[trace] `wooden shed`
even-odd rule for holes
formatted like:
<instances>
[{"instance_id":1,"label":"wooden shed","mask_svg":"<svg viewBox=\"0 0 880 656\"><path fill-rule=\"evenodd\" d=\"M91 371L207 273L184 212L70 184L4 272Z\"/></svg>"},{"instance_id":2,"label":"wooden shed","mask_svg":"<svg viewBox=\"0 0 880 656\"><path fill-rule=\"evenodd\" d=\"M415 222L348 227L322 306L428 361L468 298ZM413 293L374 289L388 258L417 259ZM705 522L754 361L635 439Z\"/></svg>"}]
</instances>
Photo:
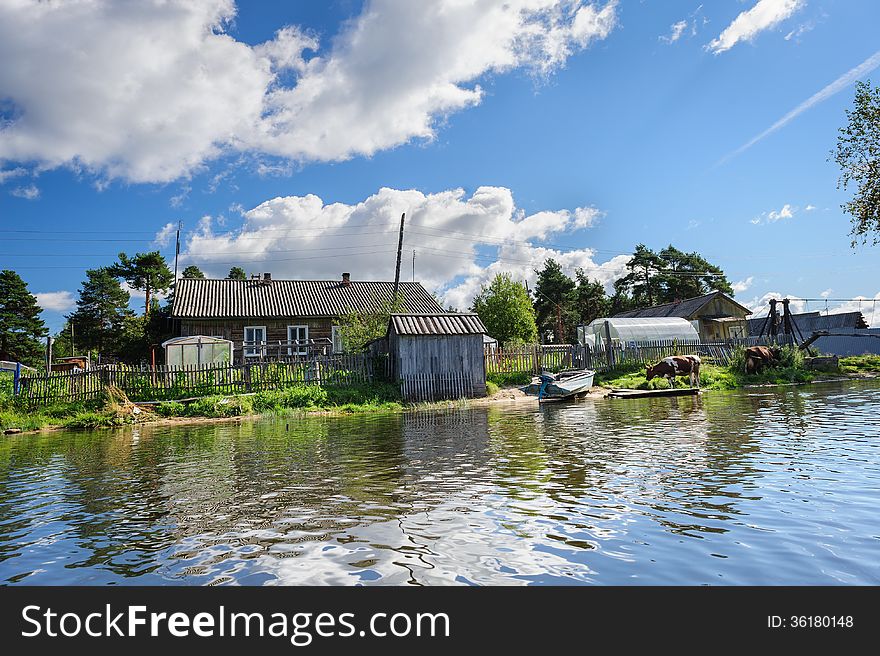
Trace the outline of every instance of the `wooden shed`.
<instances>
[{"instance_id":1,"label":"wooden shed","mask_svg":"<svg viewBox=\"0 0 880 656\"><path fill-rule=\"evenodd\" d=\"M395 377L400 383L403 397L408 400L437 400L481 396L486 394L486 382L483 337L487 330L477 315L470 313L440 313L436 314L392 314L388 326L387 341Z\"/></svg>"}]
</instances>

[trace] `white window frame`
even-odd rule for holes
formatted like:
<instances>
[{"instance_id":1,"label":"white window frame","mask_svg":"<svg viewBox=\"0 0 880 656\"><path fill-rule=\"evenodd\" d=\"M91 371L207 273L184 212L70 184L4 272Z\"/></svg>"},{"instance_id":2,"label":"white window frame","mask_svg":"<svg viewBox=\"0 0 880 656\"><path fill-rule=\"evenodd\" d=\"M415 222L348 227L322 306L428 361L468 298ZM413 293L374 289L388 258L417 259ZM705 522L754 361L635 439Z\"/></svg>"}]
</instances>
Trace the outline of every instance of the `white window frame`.
<instances>
[{"instance_id":1,"label":"white window frame","mask_svg":"<svg viewBox=\"0 0 880 656\"><path fill-rule=\"evenodd\" d=\"M247 334L248 330L255 331L259 330L262 331L262 339L258 341L261 346L267 346L267 329L265 325L257 326L245 326L243 333L243 342L251 341L255 343L250 346L243 345L243 351L244 357L260 357L263 353L263 349L257 347L256 333L254 333L254 340L247 340Z\"/></svg>"},{"instance_id":2,"label":"white window frame","mask_svg":"<svg viewBox=\"0 0 880 656\"><path fill-rule=\"evenodd\" d=\"M309 341L309 326L306 324L300 324L298 325L287 325L287 335L288 345L287 354L289 355L308 356L308 346L298 345L295 349L289 345L294 341ZM304 329L304 337L301 339L298 338L294 339L291 334L291 329Z\"/></svg>"},{"instance_id":3,"label":"white window frame","mask_svg":"<svg viewBox=\"0 0 880 656\"><path fill-rule=\"evenodd\" d=\"M340 332L340 326L334 324L331 328L331 339L332 345L331 347L334 354L343 352L342 343L342 338Z\"/></svg>"}]
</instances>

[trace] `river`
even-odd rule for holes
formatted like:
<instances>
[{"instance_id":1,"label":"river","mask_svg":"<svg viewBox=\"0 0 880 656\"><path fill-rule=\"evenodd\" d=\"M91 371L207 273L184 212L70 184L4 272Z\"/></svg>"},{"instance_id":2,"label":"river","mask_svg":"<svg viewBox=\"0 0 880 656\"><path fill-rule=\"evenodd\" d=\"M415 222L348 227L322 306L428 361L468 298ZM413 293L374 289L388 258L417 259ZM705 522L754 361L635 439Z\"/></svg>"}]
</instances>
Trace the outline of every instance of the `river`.
<instances>
[{"instance_id":1,"label":"river","mask_svg":"<svg viewBox=\"0 0 880 656\"><path fill-rule=\"evenodd\" d=\"M376 415L329 416L191 425L150 425L92 432L59 432L9 437L0 442L0 582L8 584L360 584L425 585L448 584L879 584L880 574L880 381L864 381L711 393L696 397L621 400L603 399L537 409L521 404Z\"/></svg>"}]
</instances>

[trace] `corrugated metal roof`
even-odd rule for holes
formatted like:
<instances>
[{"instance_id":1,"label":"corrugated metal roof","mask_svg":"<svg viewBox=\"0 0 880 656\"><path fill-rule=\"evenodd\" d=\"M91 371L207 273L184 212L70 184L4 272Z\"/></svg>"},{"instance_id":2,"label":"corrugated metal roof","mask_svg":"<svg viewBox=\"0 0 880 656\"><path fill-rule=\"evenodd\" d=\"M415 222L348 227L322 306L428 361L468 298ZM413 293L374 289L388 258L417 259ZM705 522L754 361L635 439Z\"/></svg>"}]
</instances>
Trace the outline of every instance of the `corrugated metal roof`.
<instances>
[{"instance_id":1,"label":"corrugated metal roof","mask_svg":"<svg viewBox=\"0 0 880 656\"><path fill-rule=\"evenodd\" d=\"M399 335L454 335L483 334L487 332L486 328L478 316L472 313L430 313L426 314L392 314L388 329L392 329Z\"/></svg>"},{"instance_id":2,"label":"corrugated metal roof","mask_svg":"<svg viewBox=\"0 0 880 656\"><path fill-rule=\"evenodd\" d=\"M861 312L856 311L823 315L818 312L795 314L791 315L798 329L807 337L813 332L820 330L853 329L865 328L867 325ZM750 335L759 335L764 327L766 316L747 320ZM779 320L781 325L782 319L781 313Z\"/></svg>"},{"instance_id":3,"label":"corrugated metal roof","mask_svg":"<svg viewBox=\"0 0 880 656\"><path fill-rule=\"evenodd\" d=\"M751 314L751 311L720 291L714 291L704 295L672 303L618 313L613 317L620 318L674 317L690 318L717 296L721 296L742 309L745 314Z\"/></svg>"},{"instance_id":4,"label":"corrugated metal roof","mask_svg":"<svg viewBox=\"0 0 880 656\"><path fill-rule=\"evenodd\" d=\"M390 302L393 292L393 282L375 281L352 281L346 285L338 281L270 280L191 279L182 278L177 281L172 312L172 317L197 319L233 318L338 317L353 311L366 312L375 310L384 302ZM405 309L410 312L423 313L441 313L443 309L421 284L416 282L400 282L400 291Z\"/></svg>"}]
</instances>

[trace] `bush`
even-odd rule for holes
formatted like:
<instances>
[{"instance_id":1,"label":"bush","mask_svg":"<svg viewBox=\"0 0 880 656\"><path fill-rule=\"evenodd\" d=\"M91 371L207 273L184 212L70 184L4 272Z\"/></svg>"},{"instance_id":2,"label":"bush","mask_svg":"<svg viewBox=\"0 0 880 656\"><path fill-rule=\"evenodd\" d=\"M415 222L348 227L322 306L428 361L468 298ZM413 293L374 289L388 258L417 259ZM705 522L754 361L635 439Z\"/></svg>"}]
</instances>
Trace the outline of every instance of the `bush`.
<instances>
[{"instance_id":1,"label":"bush","mask_svg":"<svg viewBox=\"0 0 880 656\"><path fill-rule=\"evenodd\" d=\"M500 388L499 386L490 380L487 380L486 385L486 392L489 397L499 392Z\"/></svg>"},{"instance_id":2,"label":"bush","mask_svg":"<svg viewBox=\"0 0 880 656\"><path fill-rule=\"evenodd\" d=\"M157 414L163 417L177 417L185 415L185 408L184 404L174 401L170 401L168 402L164 402L157 404L154 408Z\"/></svg>"},{"instance_id":3,"label":"bush","mask_svg":"<svg viewBox=\"0 0 880 656\"><path fill-rule=\"evenodd\" d=\"M487 382L491 382L499 387L505 387L519 385L528 385L531 381L533 375L529 372L494 372L487 375Z\"/></svg>"}]
</instances>

